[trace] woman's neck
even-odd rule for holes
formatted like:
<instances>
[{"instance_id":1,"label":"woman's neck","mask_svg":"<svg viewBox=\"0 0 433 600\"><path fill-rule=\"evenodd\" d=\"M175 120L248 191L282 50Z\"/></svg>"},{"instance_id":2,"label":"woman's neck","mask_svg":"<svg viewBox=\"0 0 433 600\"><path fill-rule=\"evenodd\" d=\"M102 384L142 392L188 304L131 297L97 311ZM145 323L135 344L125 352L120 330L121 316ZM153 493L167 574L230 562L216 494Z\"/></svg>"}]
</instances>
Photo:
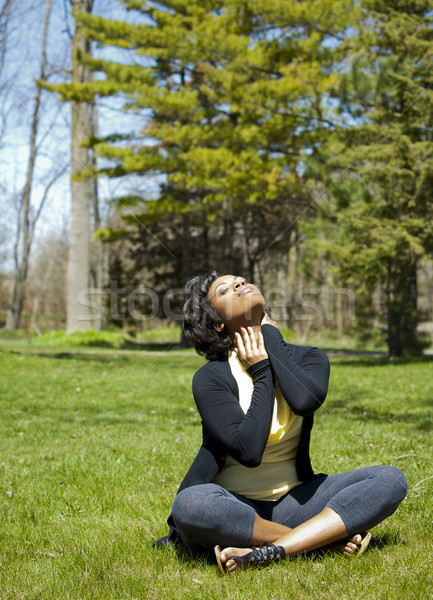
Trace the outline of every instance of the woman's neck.
<instances>
[{"instance_id":1,"label":"woman's neck","mask_svg":"<svg viewBox=\"0 0 433 600\"><path fill-rule=\"evenodd\" d=\"M261 317L258 323L256 318L255 320L251 319L252 320L243 319L237 323L232 323L230 328L227 328L227 332L234 341L235 333L236 332L240 333L242 327L247 328L252 327L254 332L257 338L259 332L261 331Z\"/></svg>"}]
</instances>

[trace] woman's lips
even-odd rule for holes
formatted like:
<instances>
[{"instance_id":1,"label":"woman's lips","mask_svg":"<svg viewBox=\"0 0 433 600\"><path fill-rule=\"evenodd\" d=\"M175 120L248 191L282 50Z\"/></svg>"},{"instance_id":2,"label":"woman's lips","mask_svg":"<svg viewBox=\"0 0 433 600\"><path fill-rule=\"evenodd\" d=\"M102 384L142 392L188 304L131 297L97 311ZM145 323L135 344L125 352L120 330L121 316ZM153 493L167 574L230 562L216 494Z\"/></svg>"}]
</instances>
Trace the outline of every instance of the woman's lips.
<instances>
[{"instance_id":1,"label":"woman's lips","mask_svg":"<svg viewBox=\"0 0 433 600\"><path fill-rule=\"evenodd\" d=\"M246 293L254 291L252 287L248 286L243 286L238 293L238 296L244 295Z\"/></svg>"}]
</instances>

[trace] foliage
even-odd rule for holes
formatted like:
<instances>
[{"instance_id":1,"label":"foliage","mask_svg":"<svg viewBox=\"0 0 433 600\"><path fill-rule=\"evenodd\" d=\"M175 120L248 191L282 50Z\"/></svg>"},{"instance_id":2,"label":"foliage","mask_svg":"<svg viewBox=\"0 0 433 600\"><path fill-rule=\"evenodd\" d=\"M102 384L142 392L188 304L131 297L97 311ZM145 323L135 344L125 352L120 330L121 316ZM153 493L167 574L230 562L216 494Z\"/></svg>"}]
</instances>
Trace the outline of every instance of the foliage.
<instances>
[{"instance_id":1,"label":"foliage","mask_svg":"<svg viewBox=\"0 0 433 600\"><path fill-rule=\"evenodd\" d=\"M433 54L432 16L433 2L366 0L361 3L364 15L353 41L350 65L340 83L338 94L343 125L341 133L333 138L327 150L335 156L333 176L328 182L332 196L332 208L338 233L329 249L344 280L371 292L378 283L384 289L390 354L397 355L420 351L421 345L416 333L417 319L417 267L421 258L433 250L433 205L431 198L433 179L433 92L431 88L430 66Z\"/></svg>"},{"instance_id":2,"label":"foliage","mask_svg":"<svg viewBox=\"0 0 433 600\"><path fill-rule=\"evenodd\" d=\"M124 111L135 116L136 131L128 135L116 122L106 137L92 137L87 141L99 159L99 174L123 181L134 176L134 185L113 201L123 215L124 223L100 231L100 237L111 241L128 236L127 253L112 260L110 275L131 292L144 283L157 294L160 308L168 288L182 288L189 276L213 266L222 271L243 273L263 286L267 278L282 280L299 221L317 217L313 228L300 224L300 232L308 229L313 240L311 258L301 269L320 282L332 268L351 290L357 289L368 326L376 326L379 317L385 321L390 355L421 352L422 344L417 334L417 269L420 259L432 250L432 96L429 67L432 53L431 0L391 2L387 0L337 1L228 0L137 2L123 2L136 18L128 23L84 14L75 16L88 37L103 48L116 49L116 61L109 53L96 58L80 53L81 64L96 74L92 83L49 86L67 100L122 99ZM385 308L380 311L369 301L377 288ZM145 313L148 308L144 299L140 307ZM129 318L125 306L121 317Z\"/></svg>"},{"instance_id":3,"label":"foliage","mask_svg":"<svg viewBox=\"0 0 433 600\"><path fill-rule=\"evenodd\" d=\"M35 331L21 330L2 330L0 337L2 346L6 348L19 348L29 352L41 350L48 350L54 352L66 351L71 348L82 350L89 348L113 350L121 349L142 350L150 350L159 348L163 350L176 345L179 340L180 333L178 327L161 327L140 332L132 331L100 331L90 330L86 332L75 332L71 334L67 334L62 331L51 331L36 335Z\"/></svg>"},{"instance_id":4,"label":"foliage","mask_svg":"<svg viewBox=\"0 0 433 600\"><path fill-rule=\"evenodd\" d=\"M71 345L75 347L80 346L91 346L117 348L124 346L130 340L129 336L125 333L106 331L96 331L91 330L84 332L75 332L71 334L67 334L63 332L47 332L37 337L37 344L40 346L47 346L51 347Z\"/></svg>"},{"instance_id":5,"label":"foliage","mask_svg":"<svg viewBox=\"0 0 433 600\"><path fill-rule=\"evenodd\" d=\"M99 74L93 85L65 85L54 87L66 100L79 97L86 99L122 94L126 99L125 109L141 117L144 126L139 135L124 141L121 136L90 140L104 164L99 173L115 178L135 174L159 177L159 192L143 190L118 198L118 207L129 213L126 220L146 274L160 275L180 286L194 272L213 266L228 271L242 271L251 279L270 245L287 250L291 231L300 215L313 210L312 181L302 173L305 153L321 142L332 122L332 108L325 100L338 82L337 64L341 59L339 40L355 12L351 1L327 2L312 0L305 2L231 0L227 2L193 0L189 2L125 2L139 14L134 24L83 15L76 16L87 28L87 35L102 45L133 50L136 56L127 64L82 56L82 63Z\"/></svg>"}]
</instances>

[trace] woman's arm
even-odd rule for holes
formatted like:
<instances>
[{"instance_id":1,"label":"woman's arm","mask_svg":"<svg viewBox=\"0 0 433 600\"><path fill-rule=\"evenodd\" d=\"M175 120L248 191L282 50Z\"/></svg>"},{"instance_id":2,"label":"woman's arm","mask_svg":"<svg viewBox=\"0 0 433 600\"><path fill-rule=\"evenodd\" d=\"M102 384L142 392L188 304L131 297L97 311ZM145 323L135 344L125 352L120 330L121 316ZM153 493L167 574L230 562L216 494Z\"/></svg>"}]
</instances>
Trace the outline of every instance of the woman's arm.
<instances>
[{"instance_id":1,"label":"woman's arm","mask_svg":"<svg viewBox=\"0 0 433 600\"><path fill-rule=\"evenodd\" d=\"M284 397L295 414L303 416L310 415L322 405L327 393L330 369L328 357L323 351L317 348L303 348L303 353L296 357L289 345L285 343L280 332L274 325L263 323L261 327L272 368Z\"/></svg>"},{"instance_id":2,"label":"woman's arm","mask_svg":"<svg viewBox=\"0 0 433 600\"><path fill-rule=\"evenodd\" d=\"M246 414L239 405L239 400L225 375L231 376L230 370L227 363L210 363L196 373L193 380L193 391L195 400L204 425L211 436L226 452L243 465L249 467L254 467L260 464L270 431L275 395L272 373L268 359L264 359L248 368L248 372L253 379L254 387L250 406ZM227 365L227 371L223 368Z\"/></svg>"}]
</instances>

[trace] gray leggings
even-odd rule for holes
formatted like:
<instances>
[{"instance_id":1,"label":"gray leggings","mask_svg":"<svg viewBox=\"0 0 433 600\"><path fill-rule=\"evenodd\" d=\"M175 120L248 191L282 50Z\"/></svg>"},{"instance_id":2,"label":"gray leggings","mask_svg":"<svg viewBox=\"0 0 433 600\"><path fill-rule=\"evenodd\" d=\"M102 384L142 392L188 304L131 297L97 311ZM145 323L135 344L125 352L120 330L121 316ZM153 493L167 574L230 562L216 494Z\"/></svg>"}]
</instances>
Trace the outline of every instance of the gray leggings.
<instances>
[{"instance_id":1,"label":"gray leggings","mask_svg":"<svg viewBox=\"0 0 433 600\"><path fill-rule=\"evenodd\" d=\"M251 545L254 523L256 514L265 519L293 528L318 514L326 507L333 509L342 519L350 536L371 528L393 513L404 498L407 492L407 480L401 470L392 466L373 466L331 476L321 475L310 481L302 483L276 502L262 501L255 501L227 491L222 487L212 483L194 486L184 489L176 496L172 508L172 517L184 544L192 550L198 551L212 548L217 544L223 546L247 547Z\"/></svg>"}]
</instances>

